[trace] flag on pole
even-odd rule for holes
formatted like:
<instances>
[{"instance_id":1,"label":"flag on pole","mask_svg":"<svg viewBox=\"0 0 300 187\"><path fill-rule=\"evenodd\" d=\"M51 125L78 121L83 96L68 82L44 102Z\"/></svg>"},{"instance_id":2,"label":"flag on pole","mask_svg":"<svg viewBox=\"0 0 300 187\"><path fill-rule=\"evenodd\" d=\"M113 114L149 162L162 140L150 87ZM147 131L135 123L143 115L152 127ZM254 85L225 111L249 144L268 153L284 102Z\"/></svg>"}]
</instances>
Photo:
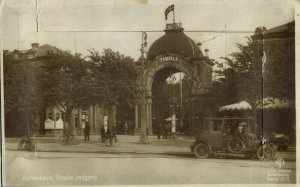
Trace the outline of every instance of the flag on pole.
<instances>
[{"instance_id":1,"label":"flag on pole","mask_svg":"<svg viewBox=\"0 0 300 187\"><path fill-rule=\"evenodd\" d=\"M167 20L168 16L168 14L172 11L174 11L174 5L175 4L171 5L165 10L165 20Z\"/></svg>"}]
</instances>

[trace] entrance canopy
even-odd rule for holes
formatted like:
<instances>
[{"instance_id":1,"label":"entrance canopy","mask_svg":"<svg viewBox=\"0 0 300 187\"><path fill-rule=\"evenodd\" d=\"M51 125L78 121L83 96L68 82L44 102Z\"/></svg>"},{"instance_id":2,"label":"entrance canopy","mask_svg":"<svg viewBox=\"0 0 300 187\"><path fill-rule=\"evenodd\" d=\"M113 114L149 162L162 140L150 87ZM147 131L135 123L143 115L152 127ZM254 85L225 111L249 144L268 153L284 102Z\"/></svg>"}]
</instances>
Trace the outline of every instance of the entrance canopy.
<instances>
[{"instance_id":1,"label":"entrance canopy","mask_svg":"<svg viewBox=\"0 0 300 187\"><path fill-rule=\"evenodd\" d=\"M290 108L292 107L292 103L291 101L287 99L283 99L277 98L267 97L269 98L265 98L262 100L257 101L256 106L257 108L262 109L262 108L265 109L279 109Z\"/></svg>"},{"instance_id":2,"label":"entrance canopy","mask_svg":"<svg viewBox=\"0 0 300 187\"><path fill-rule=\"evenodd\" d=\"M256 107L259 109L279 109L290 108L292 107L292 103L291 101L287 99L283 99L277 98L267 97L262 100L258 100L256 103ZM228 111L234 111L251 110L252 108L252 107L249 103L245 101L241 101L241 102L223 106L219 108L220 113L221 112Z\"/></svg>"},{"instance_id":3,"label":"entrance canopy","mask_svg":"<svg viewBox=\"0 0 300 187\"><path fill-rule=\"evenodd\" d=\"M252 108L252 107L249 103L245 101L241 101L241 102L228 105L223 106L219 108L220 113L221 112L226 111L234 111L247 110L251 110Z\"/></svg>"}]
</instances>

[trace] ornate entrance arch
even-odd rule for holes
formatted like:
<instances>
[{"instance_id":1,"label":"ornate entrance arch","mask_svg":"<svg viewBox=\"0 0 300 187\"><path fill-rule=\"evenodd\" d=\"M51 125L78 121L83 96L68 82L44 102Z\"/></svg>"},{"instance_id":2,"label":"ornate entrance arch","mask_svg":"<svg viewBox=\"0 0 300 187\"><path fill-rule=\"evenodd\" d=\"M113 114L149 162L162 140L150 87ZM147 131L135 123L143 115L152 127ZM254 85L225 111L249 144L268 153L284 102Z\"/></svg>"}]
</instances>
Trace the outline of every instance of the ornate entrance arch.
<instances>
[{"instance_id":1,"label":"ornate entrance arch","mask_svg":"<svg viewBox=\"0 0 300 187\"><path fill-rule=\"evenodd\" d=\"M170 54L168 55L164 55L158 56L155 60L151 61L148 61L147 67L145 73L145 86L146 90L151 90L152 86L156 73L166 68L173 69L175 69L186 74L188 77L192 79L195 74L196 76L196 73L192 66L179 56L175 54ZM166 78L170 75L166 74L165 74L165 78ZM151 91L148 96L151 96ZM195 76L195 80L197 79Z\"/></svg>"},{"instance_id":2,"label":"ornate entrance arch","mask_svg":"<svg viewBox=\"0 0 300 187\"><path fill-rule=\"evenodd\" d=\"M144 64L140 72L140 78L142 86L145 98L145 115L141 115L141 110L143 102L139 101L135 108L135 125L135 132L138 132L142 122L144 121L149 132L152 133L153 128L152 124L153 116L153 111L152 107L153 101L161 88L167 77L176 72L182 72L187 76L190 81L188 103L189 107L187 126L191 129L195 127L201 117L209 115L211 112L209 108L209 103L206 96L209 92L211 86L212 74L212 66L214 65L207 56L204 56L198 46L187 36L183 32L183 28L181 28L179 24L174 23L169 26L167 24L166 34L154 42L150 48L146 59L142 56L140 59Z\"/></svg>"}]
</instances>

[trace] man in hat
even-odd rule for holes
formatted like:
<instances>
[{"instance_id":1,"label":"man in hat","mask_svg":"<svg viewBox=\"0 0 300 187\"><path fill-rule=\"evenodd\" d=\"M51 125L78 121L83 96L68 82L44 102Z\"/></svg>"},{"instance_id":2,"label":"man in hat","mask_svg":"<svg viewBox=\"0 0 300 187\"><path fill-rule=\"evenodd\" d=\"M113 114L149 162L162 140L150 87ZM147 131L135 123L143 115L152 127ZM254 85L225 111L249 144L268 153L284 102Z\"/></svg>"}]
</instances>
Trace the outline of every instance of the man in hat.
<instances>
[{"instance_id":1,"label":"man in hat","mask_svg":"<svg viewBox=\"0 0 300 187\"><path fill-rule=\"evenodd\" d=\"M243 144L244 149L246 144L248 147L249 142L248 142L247 127L248 126L246 122L241 122L240 124L239 122L238 128L236 134L236 136L240 138L242 141L244 145Z\"/></svg>"},{"instance_id":2,"label":"man in hat","mask_svg":"<svg viewBox=\"0 0 300 187\"><path fill-rule=\"evenodd\" d=\"M89 140L90 126L88 122L86 122L85 125L84 131L85 135L85 139L83 140L88 141L89 141Z\"/></svg>"}]
</instances>

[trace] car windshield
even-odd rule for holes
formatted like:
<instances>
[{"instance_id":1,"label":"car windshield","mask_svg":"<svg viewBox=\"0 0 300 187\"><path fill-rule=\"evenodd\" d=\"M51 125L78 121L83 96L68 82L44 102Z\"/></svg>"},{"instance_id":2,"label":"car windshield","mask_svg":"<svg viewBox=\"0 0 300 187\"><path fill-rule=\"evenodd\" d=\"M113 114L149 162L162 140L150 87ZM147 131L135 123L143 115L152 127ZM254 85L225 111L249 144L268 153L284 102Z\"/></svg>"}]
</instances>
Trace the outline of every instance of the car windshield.
<instances>
[{"instance_id":1,"label":"car windshield","mask_svg":"<svg viewBox=\"0 0 300 187\"><path fill-rule=\"evenodd\" d=\"M247 132L251 133L254 132L254 121L250 118L206 118L204 121L203 125L201 127L202 130L217 131L221 131L224 133L229 134L233 134L235 131L239 126L241 123L244 127L244 130Z\"/></svg>"}]
</instances>

